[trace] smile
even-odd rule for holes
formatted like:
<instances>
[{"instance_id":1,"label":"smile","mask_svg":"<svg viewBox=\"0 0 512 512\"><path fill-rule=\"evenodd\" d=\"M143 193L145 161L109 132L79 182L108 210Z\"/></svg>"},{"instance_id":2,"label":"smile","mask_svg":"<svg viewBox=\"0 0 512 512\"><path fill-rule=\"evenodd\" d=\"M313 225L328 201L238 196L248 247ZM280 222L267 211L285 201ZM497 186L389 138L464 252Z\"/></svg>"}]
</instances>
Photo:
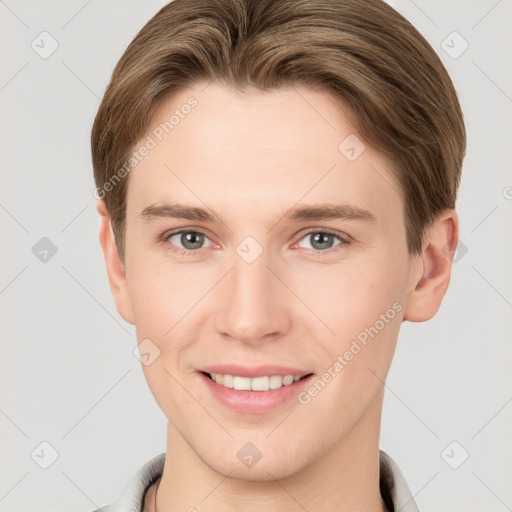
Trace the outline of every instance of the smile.
<instances>
[{"instance_id":1,"label":"smile","mask_svg":"<svg viewBox=\"0 0 512 512\"><path fill-rule=\"evenodd\" d=\"M205 373L215 382L224 387L242 391L266 391L274 389L278 389L284 386L287 386L309 375L287 375L283 376L279 375L261 376L252 378L228 374L212 373Z\"/></svg>"}]
</instances>

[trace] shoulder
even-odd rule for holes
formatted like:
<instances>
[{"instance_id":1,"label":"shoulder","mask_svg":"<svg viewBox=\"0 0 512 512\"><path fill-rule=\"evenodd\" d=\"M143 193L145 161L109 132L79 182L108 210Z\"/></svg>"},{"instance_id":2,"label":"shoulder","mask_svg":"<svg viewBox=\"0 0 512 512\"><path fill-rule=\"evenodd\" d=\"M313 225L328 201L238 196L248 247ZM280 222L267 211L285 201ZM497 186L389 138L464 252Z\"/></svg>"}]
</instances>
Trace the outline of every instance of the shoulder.
<instances>
[{"instance_id":1,"label":"shoulder","mask_svg":"<svg viewBox=\"0 0 512 512\"><path fill-rule=\"evenodd\" d=\"M390 511L411 512L419 512L417 505L411 492L408 486L404 476L397 464L386 452L380 449L380 488L382 497Z\"/></svg>"},{"instance_id":2,"label":"shoulder","mask_svg":"<svg viewBox=\"0 0 512 512\"><path fill-rule=\"evenodd\" d=\"M138 468L130 479L117 494L111 503L89 512L140 512L144 499L146 493L149 488L162 474L164 466L166 453L164 452L154 457Z\"/></svg>"}]
</instances>

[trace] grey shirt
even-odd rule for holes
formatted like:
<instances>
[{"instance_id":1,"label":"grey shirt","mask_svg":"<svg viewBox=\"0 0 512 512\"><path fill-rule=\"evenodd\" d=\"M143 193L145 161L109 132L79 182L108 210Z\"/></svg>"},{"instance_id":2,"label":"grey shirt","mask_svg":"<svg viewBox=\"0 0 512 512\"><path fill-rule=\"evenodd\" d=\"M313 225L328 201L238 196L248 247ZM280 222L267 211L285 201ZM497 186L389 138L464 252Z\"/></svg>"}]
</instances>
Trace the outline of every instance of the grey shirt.
<instances>
[{"instance_id":1,"label":"grey shirt","mask_svg":"<svg viewBox=\"0 0 512 512\"><path fill-rule=\"evenodd\" d=\"M166 456L165 452L151 459L138 469L129 481L117 495L112 503L91 512L142 512L145 495L150 486L161 477L163 470ZM419 512L417 506L401 471L393 459L385 451L380 450L380 491L389 512Z\"/></svg>"}]
</instances>

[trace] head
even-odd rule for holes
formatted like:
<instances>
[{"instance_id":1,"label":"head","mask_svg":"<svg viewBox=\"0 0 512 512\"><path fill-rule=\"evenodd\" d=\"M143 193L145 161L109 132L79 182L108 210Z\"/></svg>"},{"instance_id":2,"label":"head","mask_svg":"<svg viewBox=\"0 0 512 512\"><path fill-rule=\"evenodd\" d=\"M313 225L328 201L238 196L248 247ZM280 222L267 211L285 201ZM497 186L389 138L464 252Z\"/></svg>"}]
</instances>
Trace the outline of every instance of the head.
<instances>
[{"instance_id":1,"label":"head","mask_svg":"<svg viewBox=\"0 0 512 512\"><path fill-rule=\"evenodd\" d=\"M152 393L173 426L206 464L222 472L258 479L294 473L349 437L363 420L377 429L383 389L402 321L425 321L436 314L447 288L458 234L455 206L466 142L463 118L453 83L435 51L410 23L380 0L331 0L174 0L159 11L140 31L118 62L97 114L92 131L92 154L100 220L100 237L116 307L124 319L135 326L139 343L148 339L158 357L143 369ZM250 366L269 364L297 367L314 378L294 404L287 403L266 413L241 414L209 400L201 370L222 362ZM249 440L265 454L260 474L241 465L235 453ZM267 436L284 412L294 408L285 425Z\"/></svg>"}]
</instances>

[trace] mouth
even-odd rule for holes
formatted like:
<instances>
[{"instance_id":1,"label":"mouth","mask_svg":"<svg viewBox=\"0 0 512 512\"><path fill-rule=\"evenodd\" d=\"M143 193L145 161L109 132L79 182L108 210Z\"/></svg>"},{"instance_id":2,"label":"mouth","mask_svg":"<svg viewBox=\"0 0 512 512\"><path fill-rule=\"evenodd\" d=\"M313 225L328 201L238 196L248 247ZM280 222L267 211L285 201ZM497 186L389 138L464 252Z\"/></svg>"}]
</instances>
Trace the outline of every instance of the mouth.
<instances>
[{"instance_id":1,"label":"mouth","mask_svg":"<svg viewBox=\"0 0 512 512\"><path fill-rule=\"evenodd\" d=\"M204 392L224 408L238 413L263 414L298 404L297 398L301 392L313 382L315 374L309 371L308 367L300 366L295 367L278 364L254 364L250 366L234 362L213 364L197 369L197 374Z\"/></svg>"},{"instance_id":2,"label":"mouth","mask_svg":"<svg viewBox=\"0 0 512 512\"><path fill-rule=\"evenodd\" d=\"M222 387L239 391L251 391L262 392L279 389L283 387L289 386L299 381L309 378L314 373L310 373L299 375L272 375L253 377L248 377L228 374L212 373L201 371L202 374L215 383Z\"/></svg>"}]
</instances>

